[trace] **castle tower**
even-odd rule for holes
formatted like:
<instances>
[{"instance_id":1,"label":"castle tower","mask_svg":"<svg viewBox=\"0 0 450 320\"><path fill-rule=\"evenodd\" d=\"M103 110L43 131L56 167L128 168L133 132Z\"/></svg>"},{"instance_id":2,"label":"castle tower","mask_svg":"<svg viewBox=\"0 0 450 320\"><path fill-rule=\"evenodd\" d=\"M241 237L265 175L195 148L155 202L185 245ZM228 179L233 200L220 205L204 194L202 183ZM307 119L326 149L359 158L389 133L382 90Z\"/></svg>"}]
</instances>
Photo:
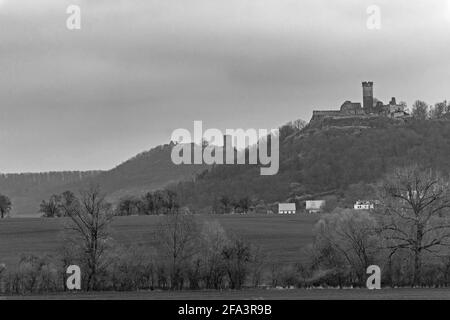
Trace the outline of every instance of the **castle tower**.
<instances>
[{"instance_id":1,"label":"castle tower","mask_svg":"<svg viewBox=\"0 0 450 320\"><path fill-rule=\"evenodd\" d=\"M366 114L367 113L371 113L373 109L373 82L364 82L362 83L363 89L363 108Z\"/></svg>"}]
</instances>

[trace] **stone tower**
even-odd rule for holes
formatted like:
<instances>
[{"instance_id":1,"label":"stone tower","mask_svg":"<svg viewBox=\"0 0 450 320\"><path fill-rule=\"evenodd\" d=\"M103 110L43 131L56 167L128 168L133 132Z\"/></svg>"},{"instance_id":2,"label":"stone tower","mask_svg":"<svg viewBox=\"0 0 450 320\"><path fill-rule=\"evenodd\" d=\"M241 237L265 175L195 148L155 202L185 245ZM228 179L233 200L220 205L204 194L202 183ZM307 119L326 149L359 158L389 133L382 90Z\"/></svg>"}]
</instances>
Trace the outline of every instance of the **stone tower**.
<instances>
[{"instance_id":1,"label":"stone tower","mask_svg":"<svg viewBox=\"0 0 450 320\"><path fill-rule=\"evenodd\" d=\"M373 107L373 82L364 82L362 83L363 89L363 108L366 114L367 113L372 113Z\"/></svg>"}]
</instances>

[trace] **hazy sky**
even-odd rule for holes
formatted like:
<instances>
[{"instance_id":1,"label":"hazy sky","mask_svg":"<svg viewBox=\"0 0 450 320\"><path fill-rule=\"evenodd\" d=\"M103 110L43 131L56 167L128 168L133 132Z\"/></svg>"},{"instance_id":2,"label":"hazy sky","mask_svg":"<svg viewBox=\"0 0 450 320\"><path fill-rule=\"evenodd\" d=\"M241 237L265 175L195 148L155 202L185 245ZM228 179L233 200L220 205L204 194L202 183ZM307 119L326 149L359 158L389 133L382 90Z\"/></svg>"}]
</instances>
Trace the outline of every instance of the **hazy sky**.
<instances>
[{"instance_id":1,"label":"hazy sky","mask_svg":"<svg viewBox=\"0 0 450 320\"><path fill-rule=\"evenodd\" d=\"M337 109L345 100L362 101L361 81L370 80L375 82L375 97L387 103L392 96L411 105L417 98L431 103L450 98L450 3L446 0L398 0L380 1L342 0L41 0L0 0L0 172L27 172L57 170L109 169L139 152L169 141L172 131L177 128L193 129L193 120L202 120L206 128L274 128L296 118L310 119L312 109ZM81 30L66 29L67 8L71 3L81 7ZM369 30L366 26L368 5L377 4L381 10L381 30Z\"/></svg>"}]
</instances>

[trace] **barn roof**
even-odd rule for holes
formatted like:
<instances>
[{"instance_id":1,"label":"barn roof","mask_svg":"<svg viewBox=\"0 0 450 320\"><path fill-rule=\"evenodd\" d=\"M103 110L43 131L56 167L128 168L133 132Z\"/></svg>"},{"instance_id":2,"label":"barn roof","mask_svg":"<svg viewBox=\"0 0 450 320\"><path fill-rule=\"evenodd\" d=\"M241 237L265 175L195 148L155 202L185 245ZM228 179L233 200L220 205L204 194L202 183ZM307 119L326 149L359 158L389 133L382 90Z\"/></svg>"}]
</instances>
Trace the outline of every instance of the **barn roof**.
<instances>
[{"instance_id":1,"label":"barn roof","mask_svg":"<svg viewBox=\"0 0 450 320\"><path fill-rule=\"evenodd\" d=\"M296 210L296 206L295 203L280 203L279 206L279 210L282 211L294 211Z\"/></svg>"},{"instance_id":2,"label":"barn roof","mask_svg":"<svg viewBox=\"0 0 450 320\"><path fill-rule=\"evenodd\" d=\"M323 206L325 205L325 200L307 200L306 203L306 208L307 210L312 209L319 209Z\"/></svg>"}]
</instances>

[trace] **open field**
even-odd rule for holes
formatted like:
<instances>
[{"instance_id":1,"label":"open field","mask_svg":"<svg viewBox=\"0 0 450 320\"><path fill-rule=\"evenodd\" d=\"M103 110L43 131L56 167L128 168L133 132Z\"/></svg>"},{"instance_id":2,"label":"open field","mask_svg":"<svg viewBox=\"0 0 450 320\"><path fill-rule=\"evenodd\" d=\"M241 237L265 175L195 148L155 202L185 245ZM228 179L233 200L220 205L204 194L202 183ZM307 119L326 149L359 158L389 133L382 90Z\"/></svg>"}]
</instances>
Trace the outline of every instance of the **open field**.
<instances>
[{"instance_id":1,"label":"open field","mask_svg":"<svg viewBox=\"0 0 450 320\"><path fill-rule=\"evenodd\" d=\"M295 262L300 260L299 250L305 245L312 241L313 233L313 226L320 217L309 215L282 215L212 215L199 217L199 218L219 221L229 234L235 234L243 237L252 243L260 246L267 254L269 259L280 263ZM0 263L12 264L22 253L45 254L55 254L61 245L61 232L68 221L64 219L52 219L38 218L28 219L14 218L0 220ZM117 217L112 226L112 235L114 239L123 244L137 244L150 247L155 243L154 232L158 216L133 216L131 217Z\"/></svg>"},{"instance_id":2,"label":"open field","mask_svg":"<svg viewBox=\"0 0 450 320\"><path fill-rule=\"evenodd\" d=\"M168 299L242 299L246 300L273 299L285 300L292 299L365 299L385 300L398 299L450 299L450 289L386 289L375 291L371 291L364 289L321 289L307 290L303 289L287 290L267 289L251 289L239 291L156 291L122 292L78 293L60 293L38 296L26 296L0 297L0 299L153 299L157 300ZM282 263L295 262L301 260L299 250L305 245L312 241L313 233L313 226L320 217L300 215L292 216L221 215L204 217L200 219L218 220L227 231L243 237L255 244L261 245L271 261ZM23 253L46 254L55 254L61 244L61 232L67 220L63 219L18 219L0 220L0 263L13 263ZM119 243L128 244L136 243L150 248L154 243L154 231L158 216L140 216L138 217L118 217L112 225L112 235Z\"/></svg>"},{"instance_id":3,"label":"open field","mask_svg":"<svg viewBox=\"0 0 450 320\"><path fill-rule=\"evenodd\" d=\"M237 300L419 300L450 300L450 289L386 289L378 290L356 289L315 289L307 290L303 289L285 290L269 289L271 290L255 289L253 290L231 291L160 291L134 292L113 292L91 293L74 293L56 294L37 296L24 296L0 297L0 299L56 299L105 300L118 299L122 300L126 299L139 300Z\"/></svg>"}]
</instances>

